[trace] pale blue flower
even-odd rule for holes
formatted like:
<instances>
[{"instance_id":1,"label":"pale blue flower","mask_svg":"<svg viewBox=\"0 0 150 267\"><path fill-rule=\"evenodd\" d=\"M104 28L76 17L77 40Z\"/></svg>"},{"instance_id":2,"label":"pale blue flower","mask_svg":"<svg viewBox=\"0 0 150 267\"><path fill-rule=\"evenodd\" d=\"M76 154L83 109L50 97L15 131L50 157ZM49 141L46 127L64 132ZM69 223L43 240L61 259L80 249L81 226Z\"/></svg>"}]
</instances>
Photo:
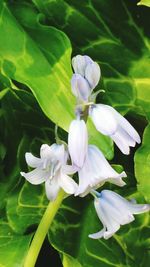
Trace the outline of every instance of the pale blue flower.
<instances>
[{"instance_id":1,"label":"pale blue flower","mask_svg":"<svg viewBox=\"0 0 150 267\"><path fill-rule=\"evenodd\" d=\"M131 222L135 219L133 215L142 213L146 212L150 210L150 205L148 204L136 204L132 202L134 201L129 201L125 199L116 193L112 191L108 190L104 190L100 193L96 192L97 197L95 198L94 203L95 208L98 216L103 225L103 229L96 233L92 234L89 235L90 238L97 239L102 238L107 239L109 238L118 231L121 225L123 225L127 224Z\"/></svg>"},{"instance_id":2,"label":"pale blue flower","mask_svg":"<svg viewBox=\"0 0 150 267\"><path fill-rule=\"evenodd\" d=\"M76 195L84 196L89 193L92 188L97 188L103 185L107 181L122 187L123 185L124 187L125 183L122 179L122 178L127 176L125 172L124 171L120 173L119 173L113 169L109 163L105 158L102 152L94 145L89 145L85 161L83 165L83 167L78 170L79 180L79 186L75 194Z\"/></svg>"}]
</instances>

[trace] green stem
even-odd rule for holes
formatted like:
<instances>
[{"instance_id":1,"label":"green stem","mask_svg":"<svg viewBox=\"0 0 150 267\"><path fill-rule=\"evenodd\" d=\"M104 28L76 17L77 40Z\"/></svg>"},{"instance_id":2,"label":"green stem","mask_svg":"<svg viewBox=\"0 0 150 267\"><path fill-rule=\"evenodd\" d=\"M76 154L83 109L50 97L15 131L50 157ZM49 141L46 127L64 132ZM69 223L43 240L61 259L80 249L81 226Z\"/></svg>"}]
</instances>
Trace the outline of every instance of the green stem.
<instances>
[{"instance_id":1,"label":"green stem","mask_svg":"<svg viewBox=\"0 0 150 267\"><path fill-rule=\"evenodd\" d=\"M38 227L33 239L30 247L26 258L25 260L24 267L34 267L39 253L50 226L61 204L65 196L66 195L64 191L61 190L58 195L56 199L48 204L47 208Z\"/></svg>"}]
</instances>

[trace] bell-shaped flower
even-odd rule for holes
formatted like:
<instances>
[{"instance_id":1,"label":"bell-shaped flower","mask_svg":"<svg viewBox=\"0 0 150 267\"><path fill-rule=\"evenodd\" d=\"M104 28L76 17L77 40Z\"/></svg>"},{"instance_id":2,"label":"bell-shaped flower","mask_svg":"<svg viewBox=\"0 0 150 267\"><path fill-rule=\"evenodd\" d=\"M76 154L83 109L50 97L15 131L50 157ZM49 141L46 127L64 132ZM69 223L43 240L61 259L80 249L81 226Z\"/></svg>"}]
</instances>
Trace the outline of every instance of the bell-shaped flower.
<instances>
[{"instance_id":1,"label":"bell-shaped flower","mask_svg":"<svg viewBox=\"0 0 150 267\"><path fill-rule=\"evenodd\" d=\"M110 106L102 104L96 104L98 105L93 105L90 107L89 114L90 115L95 126L98 131L105 135L110 136L115 143L121 151L125 154L129 154L130 152L130 146L133 147L136 145L136 142L139 143L141 142L139 134L137 132L129 122L120 114L115 109Z\"/></svg>"},{"instance_id":2,"label":"bell-shaped flower","mask_svg":"<svg viewBox=\"0 0 150 267\"><path fill-rule=\"evenodd\" d=\"M78 166L76 167L80 168L83 166L87 152L88 142L88 137L87 128L85 123L84 120L81 120L77 119L72 121L69 128L68 141L68 148L69 152L73 165Z\"/></svg>"},{"instance_id":3,"label":"bell-shaped flower","mask_svg":"<svg viewBox=\"0 0 150 267\"><path fill-rule=\"evenodd\" d=\"M88 98L91 93L91 90L89 85L86 79L85 79L79 74L73 74L71 81L71 85L73 94L77 97L78 100L84 101L88 101Z\"/></svg>"},{"instance_id":4,"label":"bell-shaped flower","mask_svg":"<svg viewBox=\"0 0 150 267\"><path fill-rule=\"evenodd\" d=\"M108 190L104 190L100 193L96 192L97 196L98 194L98 198L96 197L94 201L94 205L98 216L103 225L103 229L96 233L92 234L89 235L90 238L97 239L104 237L104 239L107 239L111 237L114 233L118 231L121 225L123 225L127 224L131 222L135 219L133 215L142 213L146 212L150 210L150 205L148 204L136 204L131 201L129 201L125 199L116 193L112 191Z\"/></svg>"},{"instance_id":5,"label":"bell-shaped flower","mask_svg":"<svg viewBox=\"0 0 150 267\"><path fill-rule=\"evenodd\" d=\"M97 188L101 186L107 181L108 181L121 187L125 185L125 182L121 178L126 177L126 173L124 171L119 174L114 170L105 158L102 152L94 145L89 145L88 148L87 156L84 164L82 168L78 171L79 179L79 186L75 194L76 195L84 196L89 193L92 188Z\"/></svg>"},{"instance_id":6,"label":"bell-shaped flower","mask_svg":"<svg viewBox=\"0 0 150 267\"><path fill-rule=\"evenodd\" d=\"M78 55L72 59L72 65L75 72L75 74L79 74L88 82L90 89L91 92L97 85L100 79L101 72L100 69L99 65L95 62L88 56L84 55L85 56Z\"/></svg>"},{"instance_id":7,"label":"bell-shaped flower","mask_svg":"<svg viewBox=\"0 0 150 267\"><path fill-rule=\"evenodd\" d=\"M21 175L25 177L25 179L31 183L32 184L37 185L42 183L45 182L45 184L46 194L49 200L54 200L57 196L58 193L61 187L66 193L70 194L74 194L77 189L77 185L73 179L68 176L68 174L73 174L75 171L73 167L68 165L67 164L68 155L67 151L65 151L64 145L60 145L54 144L50 146L46 145L48 144L44 144L41 146L40 153L40 158L34 156L30 153L26 153L25 156L27 164L31 167L35 169L27 173L21 171Z\"/></svg>"}]
</instances>

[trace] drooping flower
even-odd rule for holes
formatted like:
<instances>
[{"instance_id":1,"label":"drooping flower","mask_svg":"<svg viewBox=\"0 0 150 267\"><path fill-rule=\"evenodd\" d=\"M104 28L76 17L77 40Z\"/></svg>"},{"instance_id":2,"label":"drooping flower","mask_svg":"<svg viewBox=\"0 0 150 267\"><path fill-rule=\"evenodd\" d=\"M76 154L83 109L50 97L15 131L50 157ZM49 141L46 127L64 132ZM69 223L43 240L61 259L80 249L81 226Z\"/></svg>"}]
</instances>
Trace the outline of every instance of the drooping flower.
<instances>
[{"instance_id":1,"label":"drooping flower","mask_svg":"<svg viewBox=\"0 0 150 267\"><path fill-rule=\"evenodd\" d=\"M110 106L102 104L91 105L89 112L89 116L90 115L95 126L98 131L105 135L110 136L115 143L121 151L125 154L129 154L130 152L130 147L134 147L136 144L136 142L139 143L141 142L139 134L137 132L129 122L120 114L115 109Z\"/></svg>"},{"instance_id":2,"label":"drooping flower","mask_svg":"<svg viewBox=\"0 0 150 267\"><path fill-rule=\"evenodd\" d=\"M88 142L88 137L87 128L85 123L84 120L77 119L72 121L69 128L68 141L68 148L69 152L73 165L74 165L80 168L83 166L87 152Z\"/></svg>"},{"instance_id":3,"label":"drooping flower","mask_svg":"<svg viewBox=\"0 0 150 267\"><path fill-rule=\"evenodd\" d=\"M92 188L97 188L102 185L107 181L108 181L119 186L123 186L126 184L125 183L122 179L122 178L127 176L125 172L124 171L119 174L114 170L105 158L102 152L94 145L89 145L88 148L87 156L82 168L78 171L79 179L79 186L75 194L76 195L84 196L89 193Z\"/></svg>"},{"instance_id":4,"label":"drooping flower","mask_svg":"<svg viewBox=\"0 0 150 267\"><path fill-rule=\"evenodd\" d=\"M120 226L120 225L124 225L129 223L133 221L135 219L133 215L134 214L138 214L146 212L150 210L150 205L148 204L136 204L132 202L125 199L116 193L112 191L108 190L104 190L100 193L96 192L97 196L98 194L98 198L96 197L94 201L94 205L98 216L103 225L104 228L100 231L96 233L92 234L89 235L90 238L97 239L104 237L104 239L106 239L110 238L113 234L119 230Z\"/></svg>"},{"instance_id":5,"label":"drooping flower","mask_svg":"<svg viewBox=\"0 0 150 267\"><path fill-rule=\"evenodd\" d=\"M21 171L21 175L25 177L25 179L31 183L32 184L37 185L42 183L45 182L45 186L47 198L50 200L54 200L56 197L61 187L66 193L70 194L74 194L77 189L77 185L73 179L68 176L68 174L73 174L75 171L73 167L68 165L67 164L68 154L66 150L65 149L64 145L60 145L54 144L50 146L46 145L48 144L44 144L41 146L40 153L40 158L34 156L30 153L26 153L25 156L27 164L31 167L35 169L27 173Z\"/></svg>"},{"instance_id":6,"label":"drooping flower","mask_svg":"<svg viewBox=\"0 0 150 267\"><path fill-rule=\"evenodd\" d=\"M92 92L92 91L97 85L100 79L101 72L100 69L99 65L95 62L88 56L85 55L85 56L78 55L72 59L72 65L75 72L75 73L72 78L71 82L72 90L73 94L78 98L78 100L88 101L88 98Z\"/></svg>"}]
</instances>

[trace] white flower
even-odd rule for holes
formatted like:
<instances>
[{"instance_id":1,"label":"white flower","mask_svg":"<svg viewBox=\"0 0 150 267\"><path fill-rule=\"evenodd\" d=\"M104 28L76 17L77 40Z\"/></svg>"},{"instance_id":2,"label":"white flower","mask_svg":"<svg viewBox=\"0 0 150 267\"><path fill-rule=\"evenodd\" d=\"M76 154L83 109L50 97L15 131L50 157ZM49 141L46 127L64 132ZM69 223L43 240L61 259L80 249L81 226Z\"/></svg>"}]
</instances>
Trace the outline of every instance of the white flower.
<instances>
[{"instance_id":1,"label":"white flower","mask_svg":"<svg viewBox=\"0 0 150 267\"><path fill-rule=\"evenodd\" d=\"M77 55L76 57L73 57L72 61L72 65L76 74L80 74L88 83L90 87L91 91L96 87L100 79L101 72L100 69L99 65L95 62L88 56L84 55L86 56Z\"/></svg>"},{"instance_id":2,"label":"white flower","mask_svg":"<svg viewBox=\"0 0 150 267\"><path fill-rule=\"evenodd\" d=\"M76 195L84 196L89 193L92 188L97 188L102 185L107 181L108 181L119 186L125 186L125 182L121 180L123 179L121 178L126 177L126 173L124 172L120 173L120 174L115 171L108 162L105 158L103 154L97 147L93 145L89 145L88 147L88 151L86 159L84 164L82 168L78 171L79 179L79 186L75 194Z\"/></svg>"},{"instance_id":3,"label":"white flower","mask_svg":"<svg viewBox=\"0 0 150 267\"><path fill-rule=\"evenodd\" d=\"M69 128L68 141L68 146L69 154L70 154L73 165L75 165L80 168L82 167L87 153L88 141L88 137L87 128L85 123L84 120L81 120L77 119L72 121Z\"/></svg>"},{"instance_id":4,"label":"white flower","mask_svg":"<svg viewBox=\"0 0 150 267\"><path fill-rule=\"evenodd\" d=\"M91 92L90 86L89 85L86 79L85 79L79 74L73 74L71 81L71 85L73 94L80 100L87 101L88 101L88 98Z\"/></svg>"},{"instance_id":5,"label":"white flower","mask_svg":"<svg viewBox=\"0 0 150 267\"><path fill-rule=\"evenodd\" d=\"M27 164L31 167L35 169L30 172L27 173L21 172L21 175L25 177L26 180L35 185L45 182L46 196L47 194L48 199L53 200L55 199L61 187L66 193L70 194L74 194L77 188L77 185L72 178L71 178L66 174L71 174L75 172L75 171L72 167L72 166L67 165L68 154L65 150L64 145L60 145L54 144L50 146L44 144L41 146L40 153L40 158L38 158L34 156L30 153L26 153L25 156Z\"/></svg>"},{"instance_id":6,"label":"white flower","mask_svg":"<svg viewBox=\"0 0 150 267\"><path fill-rule=\"evenodd\" d=\"M130 152L130 146L133 147L135 146L136 142L139 143L141 142L139 134L137 132L129 122L120 114L113 108L110 106L102 104L96 104L98 105L93 105L90 107L89 114L90 115L97 130L101 132L102 134L110 136L115 143L124 154L129 154Z\"/></svg>"},{"instance_id":7,"label":"white flower","mask_svg":"<svg viewBox=\"0 0 150 267\"><path fill-rule=\"evenodd\" d=\"M99 192L99 197L94 199L94 205L98 216L104 227L102 230L96 233L92 234L89 235L90 238L97 239L104 237L104 239L107 239L111 237L115 232L119 230L120 226L120 225L124 225L129 223L133 221L134 219L133 213L134 214L138 214L143 213L150 210L150 205L148 204L134 204L130 201L128 201L116 193L108 190L103 190L100 194Z\"/></svg>"}]
</instances>

